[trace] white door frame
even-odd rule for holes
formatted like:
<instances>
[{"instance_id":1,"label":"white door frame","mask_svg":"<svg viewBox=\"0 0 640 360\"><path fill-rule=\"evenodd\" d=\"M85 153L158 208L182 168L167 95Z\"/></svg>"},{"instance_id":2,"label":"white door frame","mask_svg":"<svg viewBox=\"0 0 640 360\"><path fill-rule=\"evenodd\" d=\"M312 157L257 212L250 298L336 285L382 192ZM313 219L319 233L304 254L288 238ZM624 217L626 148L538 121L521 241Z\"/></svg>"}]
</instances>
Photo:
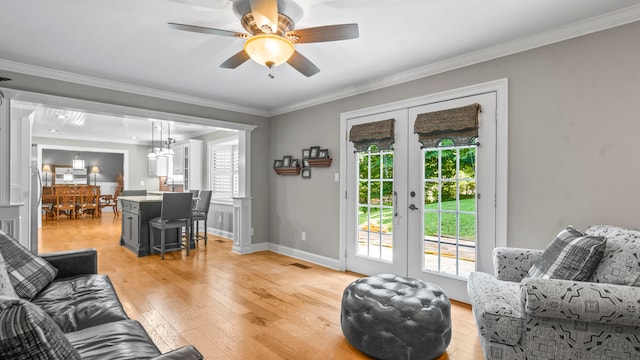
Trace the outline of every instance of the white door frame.
<instances>
[{"instance_id":1,"label":"white door frame","mask_svg":"<svg viewBox=\"0 0 640 360\"><path fill-rule=\"evenodd\" d=\"M496 159L497 163L496 170L496 219L495 224L496 232L496 246L506 246L508 213L507 207L508 185L508 79L505 78L488 82L395 102L347 112L340 114L340 207L339 212L340 216L339 235L339 267L342 271L346 270L347 224L347 175L347 145L348 139L347 120L352 118L366 116L384 112L388 112L443 101L495 91L497 95L496 119L497 123L496 143Z\"/></svg>"}]
</instances>

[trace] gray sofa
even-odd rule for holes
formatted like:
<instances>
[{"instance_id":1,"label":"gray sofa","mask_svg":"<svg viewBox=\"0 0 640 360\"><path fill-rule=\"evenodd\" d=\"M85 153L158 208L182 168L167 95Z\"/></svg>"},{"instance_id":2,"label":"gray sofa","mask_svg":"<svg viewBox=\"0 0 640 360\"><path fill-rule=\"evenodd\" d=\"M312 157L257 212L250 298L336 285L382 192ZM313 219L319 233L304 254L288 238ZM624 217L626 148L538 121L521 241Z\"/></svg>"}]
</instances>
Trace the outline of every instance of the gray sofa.
<instances>
[{"instance_id":1,"label":"gray sofa","mask_svg":"<svg viewBox=\"0 0 640 360\"><path fill-rule=\"evenodd\" d=\"M13 239L0 231L0 359L184 359L203 359L202 355L192 346L186 346L164 354L160 352L140 323L127 316L107 275L97 274L97 252L93 249L53 253L36 256L30 254Z\"/></svg>"},{"instance_id":2,"label":"gray sofa","mask_svg":"<svg viewBox=\"0 0 640 360\"><path fill-rule=\"evenodd\" d=\"M495 276L478 272L472 273L468 282L468 291L472 304L475 319L485 357L491 359L640 359L640 232L612 226L593 226L585 231L585 235L605 237L606 243L604 254L587 281L580 281L529 277L529 270L542 256L543 250L508 248L498 248L494 250Z\"/></svg>"}]
</instances>

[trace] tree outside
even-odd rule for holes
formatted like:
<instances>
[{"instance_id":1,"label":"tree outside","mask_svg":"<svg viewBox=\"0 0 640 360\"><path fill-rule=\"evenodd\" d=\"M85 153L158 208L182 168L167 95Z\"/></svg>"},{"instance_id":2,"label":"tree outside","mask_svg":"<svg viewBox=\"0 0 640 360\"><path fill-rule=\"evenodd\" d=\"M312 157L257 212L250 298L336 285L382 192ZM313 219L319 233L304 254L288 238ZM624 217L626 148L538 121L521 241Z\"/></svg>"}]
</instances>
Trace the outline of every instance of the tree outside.
<instances>
[{"instance_id":1,"label":"tree outside","mask_svg":"<svg viewBox=\"0 0 640 360\"><path fill-rule=\"evenodd\" d=\"M475 213L476 200L475 195L475 169L476 151L475 147L456 148L450 147L442 149L429 149L424 151L425 164L424 169L425 189L425 235L438 235L438 199L441 198L441 205L442 235L449 235L455 238L457 223L456 211ZM393 220L393 153L389 151L380 151L374 144L368 153L359 153L359 226L361 230L392 232ZM475 240L476 225L474 215L468 214L459 214L460 237L469 240ZM459 186L459 210L456 195L456 186ZM459 156L459 170L456 165L456 156ZM452 144L443 143L444 146Z\"/></svg>"}]
</instances>

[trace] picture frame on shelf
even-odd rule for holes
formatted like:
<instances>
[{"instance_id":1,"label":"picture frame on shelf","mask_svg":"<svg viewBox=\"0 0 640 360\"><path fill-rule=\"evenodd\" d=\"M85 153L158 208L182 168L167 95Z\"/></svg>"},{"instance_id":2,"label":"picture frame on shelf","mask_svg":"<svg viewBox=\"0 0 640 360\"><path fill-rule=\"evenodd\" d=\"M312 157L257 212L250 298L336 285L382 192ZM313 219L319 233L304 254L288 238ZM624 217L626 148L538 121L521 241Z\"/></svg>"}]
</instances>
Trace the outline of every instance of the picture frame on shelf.
<instances>
[{"instance_id":1,"label":"picture frame on shelf","mask_svg":"<svg viewBox=\"0 0 640 360\"><path fill-rule=\"evenodd\" d=\"M302 166L305 168L309 168L310 166L310 164L307 158L306 158L302 160Z\"/></svg>"},{"instance_id":2,"label":"picture frame on shelf","mask_svg":"<svg viewBox=\"0 0 640 360\"><path fill-rule=\"evenodd\" d=\"M308 149L302 149L302 156L303 160L305 158L309 158L310 156L310 149L306 148Z\"/></svg>"},{"instance_id":3,"label":"picture frame on shelf","mask_svg":"<svg viewBox=\"0 0 640 360\"><path fill-rule=\"evenodd\" d=\"M318 153L320 149L320 147L318 146L314 146L310 148L310 151L309 158L316 158L318 157Z\"/></svg>"},{"instance_id":4,"label":"picture frame on shelf","mask_svg":"<svg viewBox=\"0 0 640 360\"><path fill-rule=\"evenodd\" d=\"M328 150L329 149L320 149L318 152L318 158L327 158L329 157Z\"/></svg>"},{"instance_id":5,"label":"picture frame on shelf","mask_svg":"<svg viewBox=\"0 0 640 360\"><path fill-rule=\"evenodd\" d=\"M284 156L282 162L282 167L291 167L291 160L292 160L291 156Z\"/></svg>"},{"instance_id":6,"label":"picture frame on shelf","mask_svg":"<svg viewBox=\"0 0 640 360\"><path fill-rule=\"evenodd\" d=\"M310 167L306 167L302 169L301 176L304 179L310 179L311 177L311 169Z\"/></svg>"},{"instance_id":7,"label":"picture frame on shelf","mask_svg":"<svg viewBox=\"0 0 640 360\"><path fill-rule=\"evenodd\" d=\"M298 161L298 159L292 159L291 162L290 167L297 167L299 166Z\"/></svg>"},{"instance_id":8,"label":"picture frame on shelf","mask_svg":"<svg viewBox=\"0 0 640 360\"><path fill-rule=\"evenodd\" d=\"M273 167L275 168L279 168L283 167L283 161L281 160L274 160L274 162Z\"/></svg>"}]
</instances>

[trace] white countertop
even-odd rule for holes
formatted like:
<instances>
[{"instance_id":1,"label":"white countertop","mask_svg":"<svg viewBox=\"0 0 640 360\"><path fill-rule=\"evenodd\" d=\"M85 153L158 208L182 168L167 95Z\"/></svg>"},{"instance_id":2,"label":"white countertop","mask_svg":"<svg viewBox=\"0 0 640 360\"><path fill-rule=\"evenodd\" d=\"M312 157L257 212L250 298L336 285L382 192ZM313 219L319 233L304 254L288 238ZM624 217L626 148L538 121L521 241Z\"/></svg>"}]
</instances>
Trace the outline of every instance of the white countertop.
<instances>
[{"instance_id":1,"label":"white countertop","mask_svg":"<svg viewBox=\"0 0 640 360\"><path fill-rule=\"evenodd\" d=\"M147 195L145 196L119 196L118 199L119 200L137 202L161 202L163 198L161 195Z\"/></svg>"}]
</instances>

